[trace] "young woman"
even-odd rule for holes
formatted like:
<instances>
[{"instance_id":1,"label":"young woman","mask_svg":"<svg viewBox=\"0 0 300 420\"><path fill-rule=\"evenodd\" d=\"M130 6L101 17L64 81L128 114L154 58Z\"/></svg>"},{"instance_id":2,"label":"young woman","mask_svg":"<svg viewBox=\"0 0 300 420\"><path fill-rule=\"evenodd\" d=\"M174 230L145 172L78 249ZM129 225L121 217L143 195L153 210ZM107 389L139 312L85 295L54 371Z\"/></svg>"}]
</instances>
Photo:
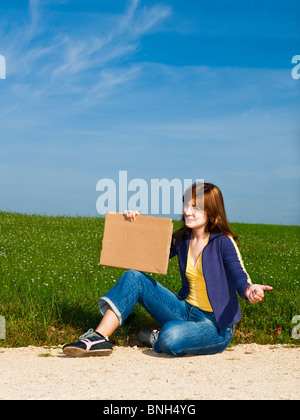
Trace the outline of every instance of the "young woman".
<instances>
[{"instance_id":1,"label":"young woman","mask_svg":"<svg viewBox=\"0 0 300 420\"><path fill-rule=\"evenodd\" d=\"M187 354L200 355L221 353L230 344L234 330L234 325L242 318L237 293L252 304L261 301L264 296L264 290L271 290L272 287L252 283L245 269L237 244L237 237L231 229L227 220L221 191L215 185L207 183L195 183L185 193L182 219L184 226L173 234L170 253L170 259L177 254L182 283L182 287L177 296L144 273L131 270L124 273L116 285L101 298L98 304L103 317L95 332L91 329L74 343L66 344L63 348L64 353L73 357L100 355L106 355L112 352L112 346L108 338L129 315L137 303L141 304L162 327L160 331L142 331L139 336L141 343L153 348L155 352L179 357ZM125 211L129 220L134 221L140 212L134 211Z\"/></svg>"}]
</instances>

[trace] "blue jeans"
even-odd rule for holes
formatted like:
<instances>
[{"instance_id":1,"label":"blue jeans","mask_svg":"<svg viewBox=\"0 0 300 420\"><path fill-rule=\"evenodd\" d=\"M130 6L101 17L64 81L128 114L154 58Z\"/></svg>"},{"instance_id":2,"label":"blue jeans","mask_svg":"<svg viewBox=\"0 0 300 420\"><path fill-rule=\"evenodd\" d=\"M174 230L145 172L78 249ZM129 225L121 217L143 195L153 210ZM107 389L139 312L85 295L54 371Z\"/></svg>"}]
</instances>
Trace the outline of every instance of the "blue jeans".
<instances>
[{"instance_id":1,"label":"blue jeans","mask_svg":"<svg viewBox=\"0 0 300 420\"><path fill-rule=\"evenodd\" d=\"M203 311L196 307L191 305L184 300L180 300L177 295L161 285L145 273L130 270L125 272L113 288L106 293L98 302L100 311L104 315L108 307L112 309L118 317L120 325L122 324L132 311L136 304L140 303L153 318L162 326L157 339L154 344L154 351L158 353L164 353L174 356L183 356L187 354L198 355L204 355L220 353L227 348L231 341L233 335L234 327L219 330L213 313Z\"/></svg>"}]
</instances>

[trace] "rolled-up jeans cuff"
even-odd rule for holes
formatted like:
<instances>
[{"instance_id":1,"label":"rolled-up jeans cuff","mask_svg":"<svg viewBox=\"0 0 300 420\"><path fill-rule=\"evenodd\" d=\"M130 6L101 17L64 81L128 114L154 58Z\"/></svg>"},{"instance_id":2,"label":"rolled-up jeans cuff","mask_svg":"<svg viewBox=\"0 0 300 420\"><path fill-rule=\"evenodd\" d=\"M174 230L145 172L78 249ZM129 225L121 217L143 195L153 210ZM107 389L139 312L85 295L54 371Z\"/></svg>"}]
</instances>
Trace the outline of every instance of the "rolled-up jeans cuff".
<instances>
[{"instance_id":1,"label":"rolled-up jeans cuff","mask_svg":"<svg viewBox=\"0 0 300 420\"><path fill-rule=\"evenodd\" d=\"M121 326L122 322L122 315L118 308L116 306L108 297L104 296L100 298L98 302L98 306L103 317L109 306L111 308L118 318L119 322L119 326Z\"/></svg>"}]
</instances>

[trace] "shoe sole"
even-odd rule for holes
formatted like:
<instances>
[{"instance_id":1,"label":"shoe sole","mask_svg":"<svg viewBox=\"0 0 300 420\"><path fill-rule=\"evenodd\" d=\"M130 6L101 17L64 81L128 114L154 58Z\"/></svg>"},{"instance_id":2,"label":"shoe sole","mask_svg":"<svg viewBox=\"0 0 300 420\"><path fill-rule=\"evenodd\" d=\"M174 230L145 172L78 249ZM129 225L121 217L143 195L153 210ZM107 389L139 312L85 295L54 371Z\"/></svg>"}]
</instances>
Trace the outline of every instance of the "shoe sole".
<instances>
[{"instance_id":1,"label":"shoe sole","mask_svg":"<svg viewBox=\"0 0 300 420\"><path fill-rule=\"evenodd\" d=\"M74 357L86 357L107 356L111 354L113 350L111 349L106 349L90 350L86 350L76 347L68 347L64 349L63 348L63 353L69 356Z\"/></svg>"},{"instance_id":2,"label":"shoe sole","mask_svg":"<svg viewBox=\"0 0 300 420\"><path fill-rule=\"evenodd\" d=\"M146 330L142 332L138 332L137 337L140 343L144 346L149 348L153 348L154 343L156 340L157 339L153 339L152 334L153 330Z\"/></svg>"}]
</instances>

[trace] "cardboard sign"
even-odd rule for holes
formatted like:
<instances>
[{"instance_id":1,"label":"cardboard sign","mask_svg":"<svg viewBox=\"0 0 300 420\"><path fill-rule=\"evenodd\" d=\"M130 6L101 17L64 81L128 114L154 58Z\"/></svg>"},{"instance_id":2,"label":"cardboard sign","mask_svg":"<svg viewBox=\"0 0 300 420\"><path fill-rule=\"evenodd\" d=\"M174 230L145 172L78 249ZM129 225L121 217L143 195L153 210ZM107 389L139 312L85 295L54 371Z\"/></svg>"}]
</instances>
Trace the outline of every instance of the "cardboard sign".
<instances>
[{"instance_id":1,"label":"cardboard sign","mask_svg":"<svg viewBox=\"0 0 300 420\"><path fill-rule=\"evenodd\" d=\"M106 216L100 261L100 264L110 266L153 273L164 274L168 273L167 272L173 227L171 218L137 215L134 222L130 222L126 216L120 213L108 212Z\"/></svg>"}]
</instances>

